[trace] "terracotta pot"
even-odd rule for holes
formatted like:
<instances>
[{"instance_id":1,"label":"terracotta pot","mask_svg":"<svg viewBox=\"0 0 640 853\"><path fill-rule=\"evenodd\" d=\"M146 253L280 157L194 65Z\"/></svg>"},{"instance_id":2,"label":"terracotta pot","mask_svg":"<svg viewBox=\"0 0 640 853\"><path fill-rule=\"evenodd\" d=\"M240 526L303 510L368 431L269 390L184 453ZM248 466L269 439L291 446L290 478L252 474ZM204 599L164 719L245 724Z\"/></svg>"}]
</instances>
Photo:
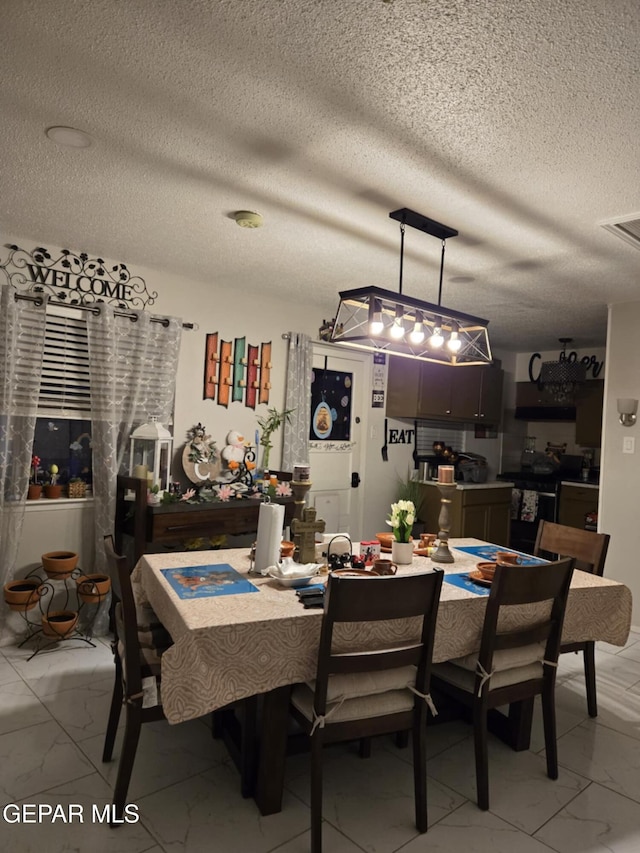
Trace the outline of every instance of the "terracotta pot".
<instances>
[{"instance_id":1,"label":"terracotta pot","mask_svg":"<svg viewBox=\"0 0 640 853\"><path fill-rule=\"evenodd\" d=\"M291 541L282 541L280 550L281 558L293 557L295 548L295 543Z\"/></svg>"},{"instance_id":2,"label":"terracotta pot","mask_svg":"<svg viewBox=\"0 0 640 853\"><path fill-rule=\"evenodd\" d=\"M37 500L41 498L42 492L42 485L38 484L28 484L28 491L27 500Z\"/></svg>"},{"instance_id":3,"label":"terracotta pot","mask_svg":"<svg viewBox=\"0 0 640 853\"><path fill-rule=\"evenodd\" d=\"M39 589L41 585L41 581L36 579L18 579L9 582L4 585L4 600L11 609L17 611L27 611L35 607L39 600L40 596Z\"/></svg>"},{"instance_id":4,"label":"terracotta pot","mask_svg":"<svg viewBox=\"0 0 640 853\"><path fill-rule=\"evenodd\" d=\"M62 495L62 486L57 484L56 485L48 484L44 486L44 494L46 498L53 499L59 499Z\"/></svg>"},{"instance_id":5,"label":"terracotta pot","mask_svg":"<svg viewBox=\"0 0 640 853\"><path fill-rule=\"evenodd\" d=\"M106 574L89 574L78 577L76 581L79 598L86 603L94 604L99 603L105 598L111 587L111 580Z\"/></svg>"},{"instance_id":6,"label":"terracotta pot","mask_svg":"<svg viewBox=\"0 0 640 853\"><path fill-rule=\"evenodd\" d=\"M61 639L69 635L75 628L78 618L78 613L75 611L64 611L53 611L42 617L42 623L43 633L50 638Z\"/></svg>"},{"instance_id":7,"label":"terracotta pot","mask_svg":"<svg viewBox=\"0 0 640 853\"><path fill-rule=\"evenodd\" d=\"M76 567L78 560L78 553L67 551L54 551L42 555L42 561L43 567L47 575L52 579L64 579L68 577Z\"/></svg>"}]
</instances>

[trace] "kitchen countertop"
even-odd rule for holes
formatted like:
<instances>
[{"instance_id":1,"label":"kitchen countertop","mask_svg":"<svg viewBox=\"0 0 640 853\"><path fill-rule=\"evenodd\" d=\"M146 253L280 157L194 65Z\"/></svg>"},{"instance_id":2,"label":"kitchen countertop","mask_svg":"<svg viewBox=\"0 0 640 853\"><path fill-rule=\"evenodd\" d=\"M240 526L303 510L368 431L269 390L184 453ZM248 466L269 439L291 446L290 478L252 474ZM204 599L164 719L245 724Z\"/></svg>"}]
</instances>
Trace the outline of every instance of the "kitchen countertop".
<instances>
[{"instance_id":1,"label":"kitchen countertop","mask_svg":"<svg viewBox=\"0 0 640 853\"><path fill-rule=\"evenodd\" d=\"M561 486L572 486L588 488L593 489L599 489L599 483L591 481L567 480L561 480L560 482Z\"/></svg>"},{"instance_id":2,"label":"kitchen countertop","mask_svg":"<svg viewBox=\"0 0 640 853\"><path fill-rule=\"evenodd\" d=\"M486 489L507 488L511 488L515 485L511 482L497 481L490 481L483 483L479 483L461 482L457 481L456 484L458 490L471 490ZM420 481L422 485L438 486L437 480L426 480Z\"/></svg>"}]
</instances>

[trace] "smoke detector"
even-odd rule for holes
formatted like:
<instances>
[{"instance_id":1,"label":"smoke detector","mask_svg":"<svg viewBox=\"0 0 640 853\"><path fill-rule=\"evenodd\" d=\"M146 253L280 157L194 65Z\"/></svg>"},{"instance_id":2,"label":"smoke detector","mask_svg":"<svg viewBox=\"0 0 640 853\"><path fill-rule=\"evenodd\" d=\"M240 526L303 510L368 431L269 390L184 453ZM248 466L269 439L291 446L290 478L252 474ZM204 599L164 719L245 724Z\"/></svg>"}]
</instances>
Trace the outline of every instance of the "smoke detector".
<instances>
[{"instance_id":1,"label":"smoke detector","mask_svg":"<svg viewBox=\"0 0 640 853\"><path fill-rule=\"evenodd\" d=\"M234 214L234 218L237 225L244 228L260 228L263 224L263 217L258 213L250 211L246 211L236 211Z\"/></svg>"},{"instance_id":2,"label":"smoke detector","mask_svg":"<svg viewBox=\"0 0 640 853\"><path fill-rule=\"evenodd\" d=\"M48 138L59 145L65 147L80 149L91 147L93 140L86 132L71 127L61 126L53 126L46 129L45 133Z\"/></svg>"}]
</instances>

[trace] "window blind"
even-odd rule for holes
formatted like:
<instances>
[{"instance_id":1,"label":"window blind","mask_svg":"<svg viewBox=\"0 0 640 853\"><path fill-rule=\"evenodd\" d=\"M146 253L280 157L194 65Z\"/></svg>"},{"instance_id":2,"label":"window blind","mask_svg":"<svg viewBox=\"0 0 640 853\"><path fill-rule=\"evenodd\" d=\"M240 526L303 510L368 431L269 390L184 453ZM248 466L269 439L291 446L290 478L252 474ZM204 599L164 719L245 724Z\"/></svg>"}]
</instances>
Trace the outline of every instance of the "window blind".
<instances>
[{"instance_id":1,"label":"window blind","mask_svg":"<svg viewBox=\"0 0 640 853\"><path fill-rule=\"evenodd\" d=\"M82 317L53 314L48 312L46 317L41 386L38 404L38 415L71 419L90 419L91 405L88 346L86 320Z\"/></svg>"}]
</instances>

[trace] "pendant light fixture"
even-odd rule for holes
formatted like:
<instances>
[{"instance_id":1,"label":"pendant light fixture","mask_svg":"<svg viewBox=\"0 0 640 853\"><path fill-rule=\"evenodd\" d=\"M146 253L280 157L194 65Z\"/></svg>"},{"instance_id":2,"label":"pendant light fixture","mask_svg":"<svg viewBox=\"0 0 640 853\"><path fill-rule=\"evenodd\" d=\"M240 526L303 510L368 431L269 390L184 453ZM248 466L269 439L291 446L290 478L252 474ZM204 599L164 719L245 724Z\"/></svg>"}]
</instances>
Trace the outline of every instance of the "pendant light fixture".
<instances>
[{"instance_id":1,"label":"pendant light fixture","mask_svg":"<svg viewBox=\"0 0 640 853\"><path fill-rule=\"evenodd\" d=\"M488 321L444 307L441 302L446 240L457 235L458 231L406 208L389 213L391 218L399 222L401 235L399 283L398 293L372 286L342 292L331 338L332 342L368 351L381 351L409 358L458 366L490 363L492 358L487 329ZM438 301L434 304L403 295L403 269L405 229L407 225L442 240Z\"/></svg>"},{"instance_id":2,"label":"pendant light fixture","mask_svg":"<svg viewBox=\"0 0 640 853\"><path fill-rule=\"evenodd\" d=\"M539 380L539 384L545 392L550 395L553 400L560 403L571 403L577 390L586 380L586 366L578 360L575 352L566 355L566 346L572 342L573 338L560 338L559 341L562 346L558 361L542 362Z\"/></svg>"}]
</instances>

